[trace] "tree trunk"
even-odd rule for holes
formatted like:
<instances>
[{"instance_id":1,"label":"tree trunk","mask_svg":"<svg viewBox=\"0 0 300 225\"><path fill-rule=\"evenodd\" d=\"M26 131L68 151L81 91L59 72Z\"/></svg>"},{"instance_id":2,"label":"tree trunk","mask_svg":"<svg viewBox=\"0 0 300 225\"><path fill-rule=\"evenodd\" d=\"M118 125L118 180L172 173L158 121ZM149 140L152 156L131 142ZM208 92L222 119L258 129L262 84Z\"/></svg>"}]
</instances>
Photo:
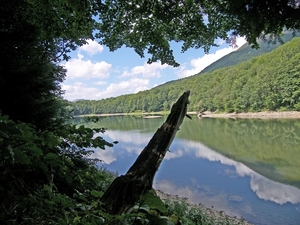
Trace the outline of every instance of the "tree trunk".
<instances>
[{"instance_id":1,"label":"tree trunk","mask_svg":"<svg viewBox=\"0 0 300 225\"><path fill-rule=\"evenodd\" d=\"M126 174L118 177L114 180L102 197L101 200L104 209L110 214L117 215L130 212L132 208L138 201L141 194L142 194L147 190L151 189L154 177L160 165L174 138L176 133L179 129L187 112L188 96L189 98L190 91L186 91L172 107L171 111L167 118L166 122L158 129L148 144L143 150Z\"/></svg>"}]
</instances>

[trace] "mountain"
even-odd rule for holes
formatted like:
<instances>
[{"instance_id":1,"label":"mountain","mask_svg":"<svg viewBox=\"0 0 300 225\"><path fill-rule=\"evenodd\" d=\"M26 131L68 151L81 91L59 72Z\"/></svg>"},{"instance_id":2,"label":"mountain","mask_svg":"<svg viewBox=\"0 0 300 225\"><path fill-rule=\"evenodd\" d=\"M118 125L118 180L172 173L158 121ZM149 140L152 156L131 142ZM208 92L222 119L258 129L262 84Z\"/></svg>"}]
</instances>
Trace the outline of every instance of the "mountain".
<instances>
[{"instance_id":1,"label":"mountain","mask_svg":"<svg viewBox=\"0 0 300 225\"><path fill-rule=\"evenodd\" d=\"M282 45L282 44L278 42L274 43L270 43L267 41L259 40L258 42L260 46L260 48L258 49L254 49L248 44L247 43L242 46L237 50L225 56L208 66L199 73L200 74L213 72L215 70L220 68L225 67L236 65L242 62L245 62L249 60L254 57L273 51L273 50ZM294 36L291 32L286 32L282 37L282 41L285 43L291 40ZM295 37L299 36L296 32Z\"/></svg>"},{"instance_id":2,"label":"mountain","mask_svg":"<svg viewBox=\"0 0 300 225\"><path fill-rule=\"evenodd\" d=\"M240 112L270 110L300 110L300 38L293 38L293 39L278 47L271 51L272 45L262 45L260 52L268 52L255 57L253 55L258 54L255 50L245 45L235 52L224 57L199 74L178 80L168 82L152 89L134 94L127 95L96 101L83 100L70 103L74 110L74 115L96 113L109 113L132 112L141 111L145 112L168 111L172 105L183 92L187 90L191 90L190 102L188 110L193 111L212 110L210 111ZM211 70L213 72L204 72Z\"/></svg>"}]
</instances>

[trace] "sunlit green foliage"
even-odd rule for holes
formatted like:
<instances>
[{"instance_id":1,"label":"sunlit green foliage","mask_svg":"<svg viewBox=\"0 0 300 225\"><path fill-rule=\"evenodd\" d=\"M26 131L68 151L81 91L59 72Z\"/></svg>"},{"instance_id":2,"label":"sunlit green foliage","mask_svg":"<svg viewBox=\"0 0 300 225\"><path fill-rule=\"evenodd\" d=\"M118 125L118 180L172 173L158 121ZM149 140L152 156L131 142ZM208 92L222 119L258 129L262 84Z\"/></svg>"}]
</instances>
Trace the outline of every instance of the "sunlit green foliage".
<instances>
[{"instance_id":1,"label":"sunlit green foliage","mask_svg":"<svg viewBox=\"0 0 300 225\"><path fill-rule=\"evenodd\" d=\"M92 159L90 148L112 146L98 135L104 132L103 128L89 128L70 124L61 99L63 92L60 86L67 72L57 63L69 59L68 53L85 43L89 39L99 38L98 41L106 45L113 51L124 45L133 48L140 56L144 56L144 51L150 54L149 62L159 61L178 67L168 41L183 42L183 52L191 47L202 48L207 51L217 37L227 39L227 32L233 29L247 36L254 43L253 38L265 31L279 33L284 26L293 29L299 29L298 6L291 0L282 4L284 9L293 13L285 15L268 26L268 18L252 33L245 33L246 27L241 23L253 10L245 11L245 17L233 17L244 15L239 12L229 13L234 5L230 4L223 8L221 2L203 1L103 1L90 0L84 1L60 0L44 1L36 0L12 0L0 2L0 44L1 50L0 73L0 168L1 174L0 181L0 221L5 224L113 224L117 221L136 221L136 214L113 217L105 212L99 200L108 182L113 178L104 171L99 171L96 167L97 159ZM129 106L128 111L157 111L162 107L168 109L179 95L177 87L165 94L156 89L158 96L145 94L145 98L132 99L130 105L124 100L118 102L119 106L112 104L113 99L108 100L110 106L106 106L105 110L112 112L124 111L125 106ZM294 82L298 77L297 56L290 55L294 57L288 65L289 71L281 70L281 75L288 75L288 80L277 84L277 90L284 90L284 95L280 91L268 102L271 106L280 94L279 106L289 108L294 107L299 108L297 86ZM75 109L75 114L81 113L102 112L102 104L90 109L83 108ZM150 217L150 212L144 212L141 222L151 224L157 217ZM273 9L273 5L266 7L255 3L254 6L265 10ZM198 105L202 107L212 108L217 107L208 101L208 105ZM273 14L282 15L282 11L275 10ZM209 20L207 24L203 21L207 13ZM162 222L168 222L167 218L157 218ZM181 87L187 90L188 83ZM234 103L231 107L239 107Z\"/></svg>"},{"instance_id":2,"label":"sunlit green foliage","mask_svg":"<svg viewBox=\"0 0 300 225\"><path fill-rule=\"evenodd\" d=\"M184 90L191 90L191 94L189 108L190 111L200 111L209 110L213 111L238 112L259 111L268 110L272 111L281 110L300 110L300 68L299 64L300 56L300 38L294 38L293 40L277 48L271 52L251 59L250 61L244 62L235 66L218 69L211 73L206 73L171 82L162 85L152 89L134 94L128 95L96 101L82 100L70 104L74 109L74 115L96 113L107 113L134 112L139 110L144 112L159 111L170 109L170 107L182 92Z\"/></svg>"},{"instance_id":3,"label":"sunlit green foliage","mask_svg":"<svg viewBox=\"0 0 300 225\"><path fill-rule=\"evenodd\" d=\"M225 56L203 69L200 74L206 73L210 73L217 69L224 67L232 66L249 60L254 57L270 52L281 45L283 44L279 42L273 43L268 43L268 41L262 40L258 40L259 45L259 49L254 49L247 43L242 46L238 46L238 50L231 53ZM297 36L296 37L300 35L299 32L294 34L291 32L284 32L281 37L284 43L290 41L293 37Z\"/></svg>"}]
</instances>

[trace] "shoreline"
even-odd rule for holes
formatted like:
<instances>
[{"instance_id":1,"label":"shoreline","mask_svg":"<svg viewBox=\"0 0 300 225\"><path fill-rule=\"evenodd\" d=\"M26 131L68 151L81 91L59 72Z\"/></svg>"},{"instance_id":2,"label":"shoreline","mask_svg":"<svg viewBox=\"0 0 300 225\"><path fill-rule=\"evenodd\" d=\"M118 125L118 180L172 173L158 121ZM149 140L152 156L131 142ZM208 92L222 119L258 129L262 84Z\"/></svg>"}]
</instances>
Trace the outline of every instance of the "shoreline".
<instances>
[{"instance_id":1,"label":"shoreline","mask_svg":"<svg viewBox=\"0 0 300 225\"><path fill-rule=\"evenodd\" d=\"M242 113L216 113L208 111L204 111L200 117L201 118L230 118L234 119L239 118L243 118L256 119L254 118L261 119L281 119L279 118L286 119L300 119L300 112L298 111L284 111L280 112L274 111L255 112L251 113L252 112ZM198 114L193 112L192 112L189 114Z\"/></svg>"},{"instance_id":2,"label":"shoreline","mask_svg":"<svg viewBox=\"0 0 300 225\"><path fill-rule=\"evenodd\" d=\"M261 119L281 119L279 118L286 119L300 119L300 111L284 111L280 112L276 111L251 112L233 113L222 113L206 111L201 113L203 114L202 115L197 117L202 118L230 118L234 119L238 118ZM162 117L162 115L167 115L170 113L168 112L152 112L148 113L114 113L96 114L78 115L74 117L95 116L103 117L110 116L142 116L145 118L153 118ZM197 112L187 112L187 114L192 115L197 115Z\"/></svg>"},{"instance_id":3,"label":"shoreline","mask_svg":"<svg viewBox=\"0 0 300 225\"><path fill-rule=\"evenodd\" d=\"M248 225L252 225L252 224L242 218L240 218L233 216L227 215L226 212L222 211L218 211L214 209L206 207L206 206L202 204L198 204L198 205L192 202L186 198L177 196L178 195L172 195L159 190L155 190L158 197L164 202L170 200L168 201L175 202L181 202L185 203L191 208L196 208L200 209L202 213L208 217L213 218L215 221L220 222L229 221L231 225L232 224Z\"/></svg>"}]
</instances>

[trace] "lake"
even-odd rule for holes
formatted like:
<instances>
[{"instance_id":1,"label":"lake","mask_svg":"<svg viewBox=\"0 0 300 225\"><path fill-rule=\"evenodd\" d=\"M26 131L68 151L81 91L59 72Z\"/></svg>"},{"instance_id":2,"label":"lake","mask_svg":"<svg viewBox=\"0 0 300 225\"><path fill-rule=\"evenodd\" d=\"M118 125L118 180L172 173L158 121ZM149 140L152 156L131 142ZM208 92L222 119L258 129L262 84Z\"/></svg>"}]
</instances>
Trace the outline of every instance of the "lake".
<instances>
[{"instance_id":1,"label":"lake","mask_svg":"<svg viewBox=\"0 0 300 225\"><path fill-rule=\"evenodd\" d=\"M199 119L193 116L192 120L185 119L161 165L155 177L154 188L175 195L187 197L192 202L205 205L219 211L224 211L229 215L243 218L251 223L259 225L279 225L286 224L293 225L300 224L300 120L282 119L263 120L259 119L213 119L209 118ZM118 141L119 143L105 150L96 149L93 156L103 160L102 166L120 174L125 174L152 137L154 133L164 122L167 117L149 119L129 116L102 117L96 126L108 128L103 136L106 141ZM93 123L87 123L86 126L95 127ZM77 118L77 123L81 119Z\"/></svg>"}]
</instances>

